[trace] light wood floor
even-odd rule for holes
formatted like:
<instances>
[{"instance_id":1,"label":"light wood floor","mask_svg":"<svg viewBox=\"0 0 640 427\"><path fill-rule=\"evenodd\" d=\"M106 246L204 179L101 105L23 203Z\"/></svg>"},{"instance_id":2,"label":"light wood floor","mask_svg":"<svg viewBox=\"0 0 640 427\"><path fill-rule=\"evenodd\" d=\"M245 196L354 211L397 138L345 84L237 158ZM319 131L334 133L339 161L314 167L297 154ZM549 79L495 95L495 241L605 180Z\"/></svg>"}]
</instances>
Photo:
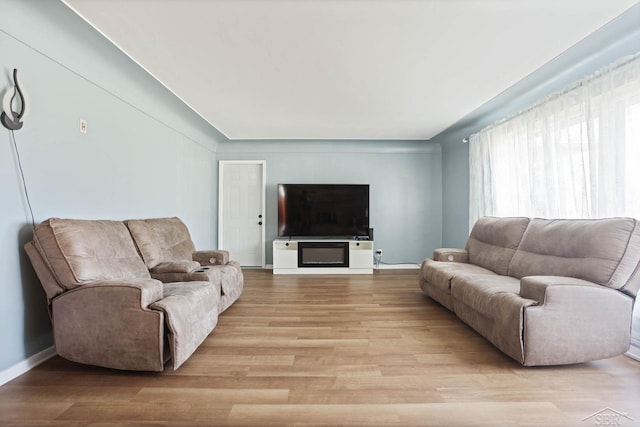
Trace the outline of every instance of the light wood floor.
<instances>
[{"instance_id":1,"label":"light wood floor","mask_svg":"<svg viewBox=\"0 0 640 427\"><path fill-rule=\"evenodd\" d=\"M509 359L442 307L422 295L417 282L417 270L382 270L371 276L273 276L270 271L245 270L245 290L240 300L222 315L214 332L179 370L160 373L122 372L75 364L56 357L0 388L0 426L100 426L117 425L140 426L330 426L502 426L525 425L583 426L606 425L604 415L627 414L628 418L618 415L617 425L640 425L640 363L623 356L601 361L565 367L526 368ZM584 419L604 409L599 418Z\"/></svg>"}]
</instances>

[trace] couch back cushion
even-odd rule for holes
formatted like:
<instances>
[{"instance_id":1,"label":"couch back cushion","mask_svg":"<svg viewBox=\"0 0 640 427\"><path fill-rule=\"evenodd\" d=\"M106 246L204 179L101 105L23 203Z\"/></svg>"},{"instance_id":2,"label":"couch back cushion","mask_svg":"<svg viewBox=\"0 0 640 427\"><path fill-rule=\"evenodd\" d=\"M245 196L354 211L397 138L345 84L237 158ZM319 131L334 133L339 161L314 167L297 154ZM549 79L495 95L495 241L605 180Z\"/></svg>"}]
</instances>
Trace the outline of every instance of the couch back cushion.
<instances>
[{"instance_id":1,"label":"couch back cushion","mask_svg":"<svg viewBox=\"0 0 640 427\"><path fill-rule=\"evenodd\" d=\"M508 271L511 260L520 243L529 222L529 218L517 217L510 218L484 217L475 222L466 246L469 256L469 262L476 265L480 266L502 275L506 275Z\"/></svg>"},{"instance_id":2,"label":"couch back cushion","mask_svg":"<svg viewBox=\"0 0 640 427\"><path fill-rule=\"evenodd\" d=\"M163 218L128 220L126 223L145 263L149 269L156 267L159 263L174 261L191 261L195 248L186 225L177 217Z\"/></svg>"},{"instance_id":3,"label":"couch back cushion","mask_svg":"<svg viewBox=\"0 0 640 427\"><path fill-rule=\"evenodd\" d=\"M535 275L568 276L585 280L616 289L624 288L633 276L640 260L640 231L636 220L631 218L581 219L559 219L553 220L536 218L531 220L518 250L511 261L509 275L519 278Z\"/></svg>"},{"instance_id":4,"label":"couch back cushion","mask_svg":"<svg viewBox=\"0 0 640 427\"><path fill-rule=\"evenodd\" d=\"M61 286L66 289L71 289L85 283L104 280L123 280L135 278L150 278L149 273L138 253L124 222L104 220L85 220L50 218L34 228L34 240L44 260L48 265Z\"/></svg>"}]
</instances>

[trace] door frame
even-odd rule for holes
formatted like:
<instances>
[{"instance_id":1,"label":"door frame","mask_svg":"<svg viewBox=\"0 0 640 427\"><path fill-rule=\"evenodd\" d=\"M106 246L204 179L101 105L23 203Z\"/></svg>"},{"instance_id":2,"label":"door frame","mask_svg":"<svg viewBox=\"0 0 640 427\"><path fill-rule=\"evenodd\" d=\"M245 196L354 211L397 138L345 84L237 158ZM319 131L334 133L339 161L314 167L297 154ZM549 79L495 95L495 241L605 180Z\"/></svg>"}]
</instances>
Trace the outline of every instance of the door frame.
<instances>
[{"instance_id":1,"label":"door frame","mask_svg":"<svg viewBox=\"0 0 640 427\"><path fill-rule=\"evenodd\" d=\"M265 212L266 210L266 160L219 160L219 165L218 206L218 248L224 248L224 217L223 213L224 185L224 166L232 164L260 165L262 170L261 183L261 205L262 223L260 240L261 256L261 267L264 269L266 265L265 234L266 222L267 217Z\"/></svg>"}]
</instances>

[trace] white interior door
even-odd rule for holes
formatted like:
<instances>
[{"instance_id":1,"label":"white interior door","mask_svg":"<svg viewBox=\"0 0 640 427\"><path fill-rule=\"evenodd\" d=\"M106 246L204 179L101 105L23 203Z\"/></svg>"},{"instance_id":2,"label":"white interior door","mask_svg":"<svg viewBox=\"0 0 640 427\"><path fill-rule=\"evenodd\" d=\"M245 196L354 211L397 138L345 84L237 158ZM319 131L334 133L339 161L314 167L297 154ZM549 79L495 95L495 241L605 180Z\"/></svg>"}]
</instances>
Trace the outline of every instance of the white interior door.
<instances>
[{"instance_id":1,"label":"white interior door","mask_svg":"<svg viewBox=\"0 0 640 427\"><path fill-rule=\"evenodd\" d=\"M219 238L218 247L229 251L232 259L236 260L243 266L259 266L264 267L265 263L265 215L265 161L235 161L221 160L219 164L219 226L218 234Z\"/></svg>"}]
</instances>

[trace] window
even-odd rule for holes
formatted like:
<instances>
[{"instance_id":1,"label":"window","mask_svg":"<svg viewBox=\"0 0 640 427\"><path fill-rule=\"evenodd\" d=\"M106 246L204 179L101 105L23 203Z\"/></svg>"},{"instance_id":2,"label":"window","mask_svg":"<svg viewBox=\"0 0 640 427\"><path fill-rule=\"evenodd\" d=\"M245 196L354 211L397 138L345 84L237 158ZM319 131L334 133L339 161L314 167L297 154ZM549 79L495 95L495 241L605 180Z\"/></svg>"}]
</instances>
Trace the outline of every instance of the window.
<instances>
[{"instance_id":1,"label":"window","mask_svg":"<svg viewBox=\"0 0 640 427\"><path fill-rule=\"evenodd\" d=\"M553 95L520 114L491 126L470 137L470 220L472 225L481 216L532 216L550 218L593 218L615 216L632 216L640 219L640 54L612 66L561 93Z\"/></svg>"}]
</instances>

